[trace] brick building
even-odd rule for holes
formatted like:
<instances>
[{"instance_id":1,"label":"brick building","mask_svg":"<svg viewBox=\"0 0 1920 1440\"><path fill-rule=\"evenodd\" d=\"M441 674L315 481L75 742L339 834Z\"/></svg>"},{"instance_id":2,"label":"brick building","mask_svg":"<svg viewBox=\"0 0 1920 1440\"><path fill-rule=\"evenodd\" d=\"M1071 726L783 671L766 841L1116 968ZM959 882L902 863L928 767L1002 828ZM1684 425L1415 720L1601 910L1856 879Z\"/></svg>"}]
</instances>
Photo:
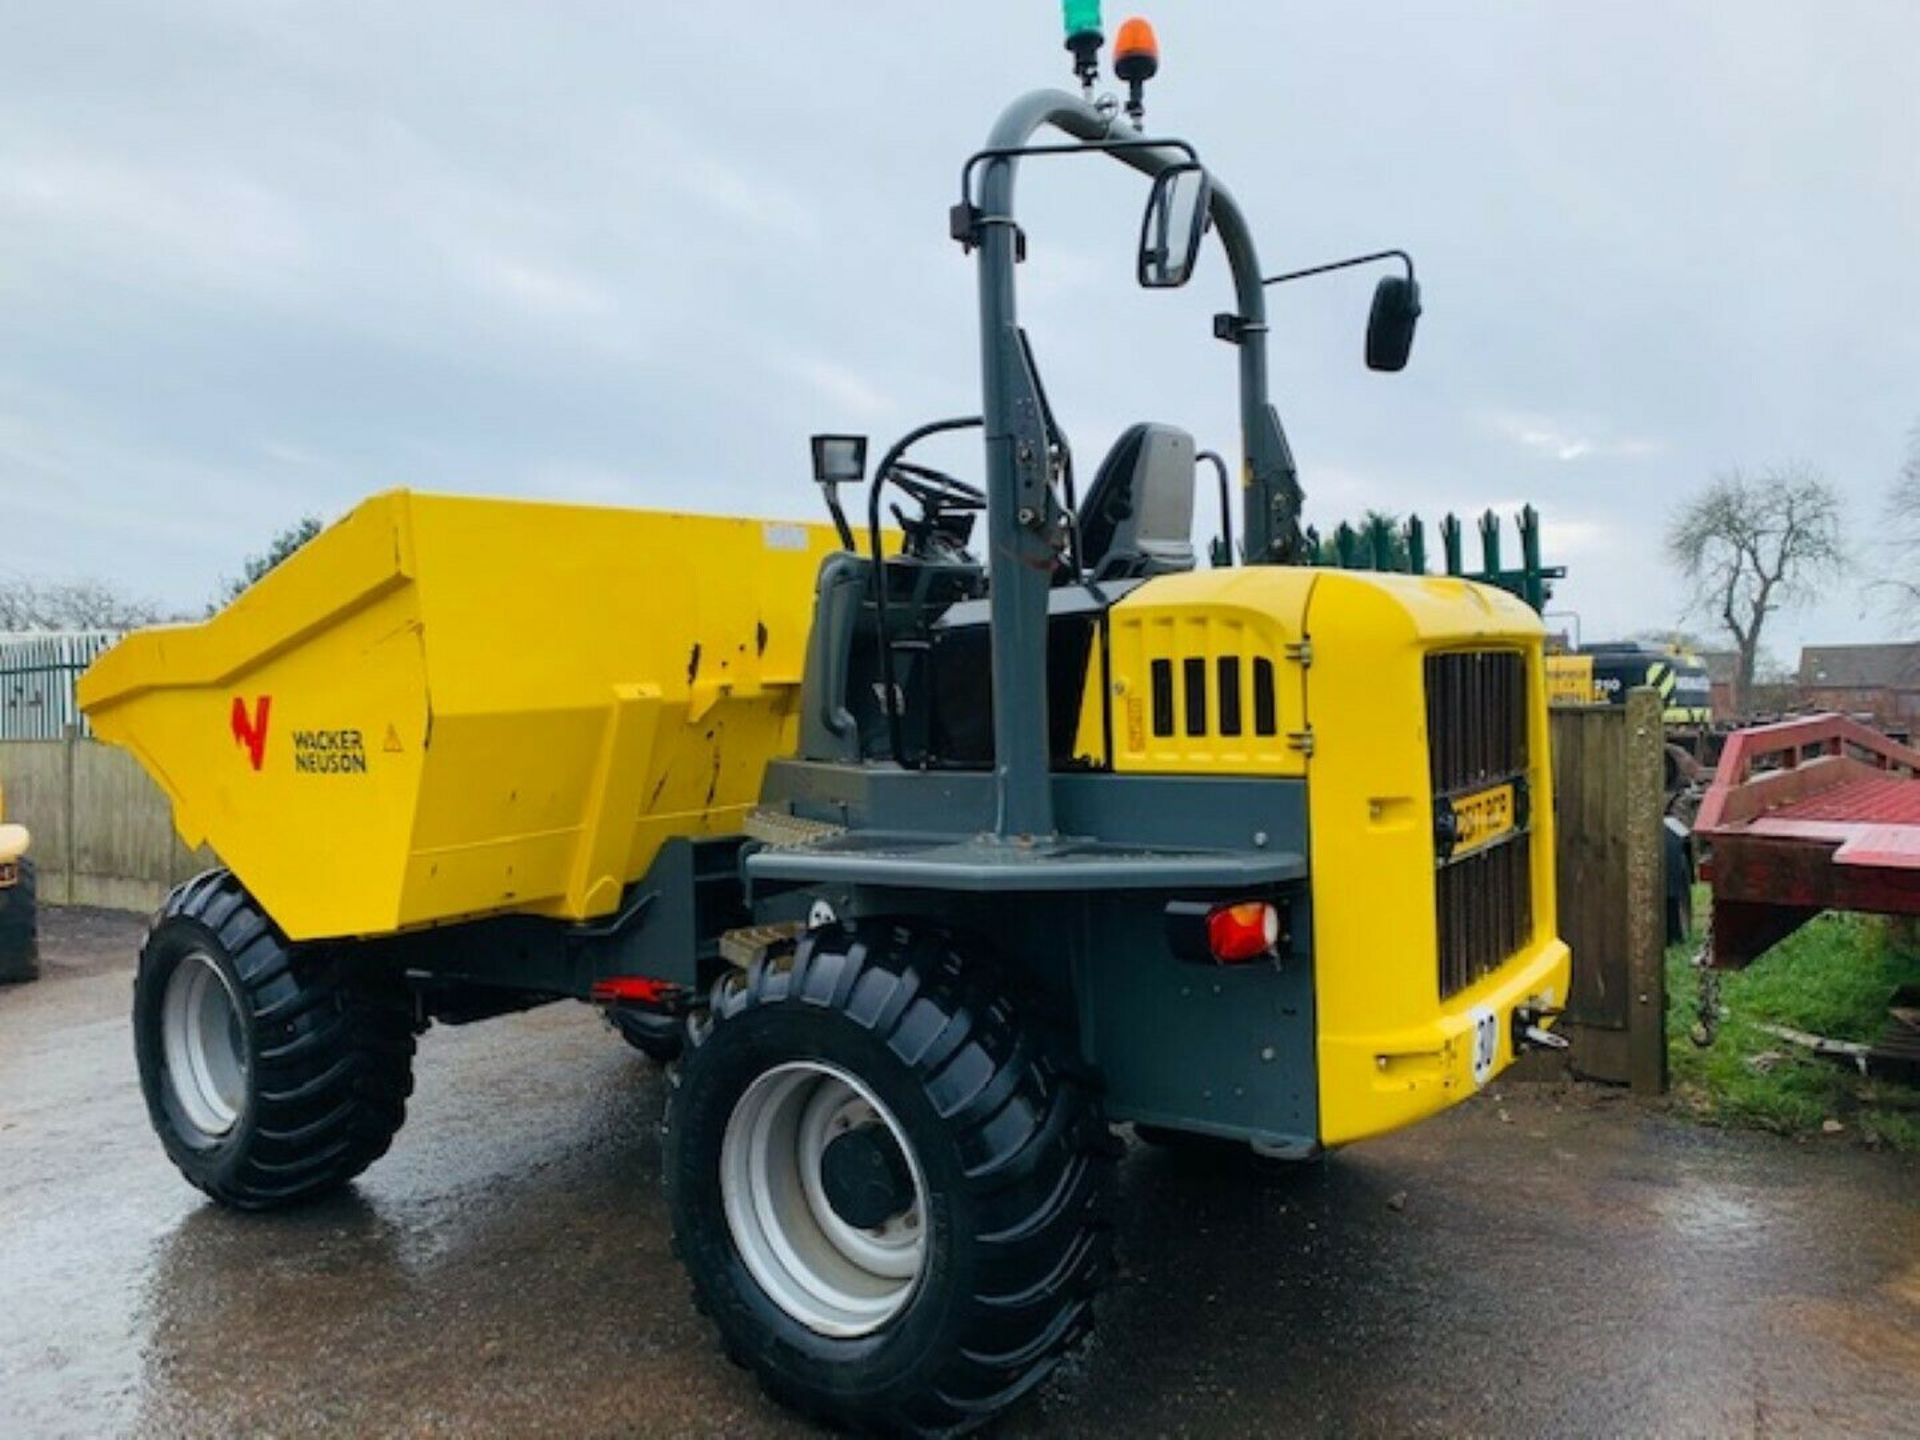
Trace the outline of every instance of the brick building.
<instances>
[{"instance_id":1,"label":"brick building","mask_svg":"<svg viewBox=\"0 0 1920 1440\"><path fill-rule=\"evenodd\" d=\"M1882 724L1911 728L1920 723L1920 642L1909 643L1812 646L1802 649L1798 681L1803 703L1810 708L1866 716Z\"/></svg>"}]
</instances>

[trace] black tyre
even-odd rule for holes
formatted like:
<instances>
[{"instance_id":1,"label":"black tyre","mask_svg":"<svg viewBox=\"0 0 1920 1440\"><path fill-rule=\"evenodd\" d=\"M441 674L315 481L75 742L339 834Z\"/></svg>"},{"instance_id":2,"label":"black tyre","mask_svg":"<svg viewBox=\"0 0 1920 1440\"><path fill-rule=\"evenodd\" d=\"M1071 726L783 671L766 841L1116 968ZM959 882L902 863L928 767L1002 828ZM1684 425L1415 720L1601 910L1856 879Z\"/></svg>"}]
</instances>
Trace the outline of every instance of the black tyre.
<instances>
[{"instance_id":1,"label":"black tyre","mask_svg":"<svg viewBox=\"0 0 1920 1440\"><path fill-rule=\"evenodd\" d=\"M664 1066L680 1058L684 1048L685 1022L678 1017L615 1008L608 1015L608 1022L626 1042L656 1064Z\"/></svg>"},{"instance_id":2,"label":"black tyre","mask_svg":"<svg viewBox=\"0 0 1920 1440\"><path fill-rule=\"evenodd\" d=\"M37 939L37 876L33 861L22 859L17 883L0 891L0 983L20 983L37 979L39 975Z\"/></svg>"},{"instance_id":3,"label":"black tyre","mask_svg":"<svg viewBox=\"0 0 1920 1440\"><path fill-rule=\"evenodd\" d=\"M1692 932L1692 891L1694 872L1689 831L1684 825L1669 816L1664 823L1663 835L1664 847L1666 944L1671 945L1690 940Z\"/></svg>"},{"instance_id":4,"label":"black tyre","mask_svg":"<svg viewBox=\"0 0 1920 1440\"><path fill-rule=\"evenodd\" d=\"M665 1167L675 1244L701 1307L716 1323L729 1356L754 1370L773 1397L825 1421L893 1434L957 1434L985 1422L1032 1390L1091 1327L1093 1295L1109 1268L1113 1174L1119 1149L1068 1046L947 939L878 922L813 931L790 957L766 960L716 986L709 1025L696 1028L668 1106Z\"/></svg>"},{"instance_id":5,"label":"black tyre","mask_svg":"<svg viewBox=\"0 0 1920 1440\"><path fill-rule=\"evenodd\" d=\"M404 1117L415 1045L408 994L400 977L347 944L290 945L230 873L213 870L172 892L142 947L134 994L134 1032L140 1076L150 1116L171 1160L190 1182L218 1201L243 1209L266 1209L296 1203L342 1186L386 1152Z\"/></svg>"}]
</instances>

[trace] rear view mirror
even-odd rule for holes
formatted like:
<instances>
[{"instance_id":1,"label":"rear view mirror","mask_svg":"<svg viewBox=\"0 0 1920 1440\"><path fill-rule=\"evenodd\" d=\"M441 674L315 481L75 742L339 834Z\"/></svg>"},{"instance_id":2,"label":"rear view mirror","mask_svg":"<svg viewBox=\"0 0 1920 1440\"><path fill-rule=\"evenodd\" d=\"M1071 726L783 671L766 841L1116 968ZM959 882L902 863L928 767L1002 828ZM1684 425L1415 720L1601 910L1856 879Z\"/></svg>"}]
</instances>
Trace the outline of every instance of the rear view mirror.
<instances>
[{"instance_id":1,"label":"rear view mirror","mask_svg":"<svg viewBox=\"0 0 1920 1440\"><path fill-rule=\"evenodd\" d=\"M1369 369L1384 372L1399 372L1407 365L1421 308L1418 283L1411 278L1387 277L1378 282L1373 298L1366 339L1366 363Z\"/></svg>"},{"instance_id":2,"label":"rear view mirror","mask_svg":"<svg viewBox=\"0 0 1920 1440\"><path fill-rule=\"evenodd\" d=\"M1205 169L1196 164L1177 164L1161 172L1154 180L1143 220L1137 266L1138 283L1144 288L1177 288L1186 284L1193 271L1210 218L1211 183Z\"/></svg>"}]
</instances>

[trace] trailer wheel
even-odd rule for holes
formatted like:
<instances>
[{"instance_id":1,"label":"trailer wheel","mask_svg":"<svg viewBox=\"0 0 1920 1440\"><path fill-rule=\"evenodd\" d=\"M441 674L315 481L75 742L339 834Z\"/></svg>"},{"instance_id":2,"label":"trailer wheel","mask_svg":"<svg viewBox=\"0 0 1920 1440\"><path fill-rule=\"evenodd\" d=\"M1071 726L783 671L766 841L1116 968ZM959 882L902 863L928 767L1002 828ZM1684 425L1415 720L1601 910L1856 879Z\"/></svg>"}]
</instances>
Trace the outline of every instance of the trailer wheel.
<instances>
[{"instance_id":1,"label":"trailer wheel","mask_svg":"<svg viewBox=\"0 0 1920 1440\"><path fill-rule=\"evenodd\" d=\"M31 981L39 977L37 938L37 878L33 861L22 859L16 884L0 891L0 983L17 983Z\"/></svg>"},{"instance_id":2,"label":"trailer wheel","mask_svg":"<svg viewBox=\"0 0 1920 1440\"><path fill-rule=\"evenodd\" d=\"M385 1153L402 1122L412 1083L413 1025L404 982L365 963L351 945L291 945L229 872L213 870L172 892L142 947L134 994L134 1034L141 1081L151 1120L170 1158L188 1181L223 1204L256 1211L299 1202L343 1185Z\"/></svg>"},{"instance_id":3,"label":"trailer wheel","mask_svg":"<svg viewBox=\"0 0 1920 1440\"><path fill-rule=\"evenodd\" d=\"M790 957L765 959L715 987L709 1025L696 1028L668 1105L665 1170L675 1243L701 1308L715 1321L729 1355L754 1370L774 1398L830 1423L893 1433L955 1434L983 1423L1033 1389L1086 1332L1111 1249L1110 1199L1118 1148L1068 1048L942 937L877 921L811 931Z\"/></svg>"}]
</instances>

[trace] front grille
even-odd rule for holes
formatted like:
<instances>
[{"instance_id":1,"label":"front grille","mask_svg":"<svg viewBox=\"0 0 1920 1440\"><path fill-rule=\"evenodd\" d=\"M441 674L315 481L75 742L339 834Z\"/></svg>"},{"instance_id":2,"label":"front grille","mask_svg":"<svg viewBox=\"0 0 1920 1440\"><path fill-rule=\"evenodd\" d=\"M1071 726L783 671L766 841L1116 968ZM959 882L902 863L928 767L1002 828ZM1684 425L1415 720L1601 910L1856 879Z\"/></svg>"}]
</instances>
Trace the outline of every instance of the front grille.
<instances>
[{"instance_id":1,"label":"front grille","mask_svg":"<svg viewBox=\"0 0 1920 1440\"><path fill-rule=\"evenodd\" d=\"M1528 765L1525 657L1513 651L1477 651L1430 655L1426 661L1426 693L1431 782L1436 796L1456 796L1524 773Z\"/></svg>"},{"instance_id":2,"label":"front grille","mask_svg":"<svg viewBox=\"0 0 1920 1440\"><path fill-rule=\"evenodd\" d=\"M1440 995L1444 1000L1500 966L1525 944L1532 930L1530 835L1522 835L1443 866L1436 872Z\"/></svg>"},{"instance_id":3,"label":"front grille","mask_svg":"<svg viewBox=\"0 0 1920 1440\"><path fill-rule=\"evenodd\" d=\"M1500 966L1527 942L1532 930L1531 837L1526 828L1526 774L1528 763L1527 673L1524 656L1514 651L1475 651L1429 655L1425 664L1430 776L1434 797L1456 799L1497 784L1513 782L1521 795L1516 832L1483 850L1454 857L1435 851L1439 990L1444 1000Z\"/></svg>"}]
</instances>

